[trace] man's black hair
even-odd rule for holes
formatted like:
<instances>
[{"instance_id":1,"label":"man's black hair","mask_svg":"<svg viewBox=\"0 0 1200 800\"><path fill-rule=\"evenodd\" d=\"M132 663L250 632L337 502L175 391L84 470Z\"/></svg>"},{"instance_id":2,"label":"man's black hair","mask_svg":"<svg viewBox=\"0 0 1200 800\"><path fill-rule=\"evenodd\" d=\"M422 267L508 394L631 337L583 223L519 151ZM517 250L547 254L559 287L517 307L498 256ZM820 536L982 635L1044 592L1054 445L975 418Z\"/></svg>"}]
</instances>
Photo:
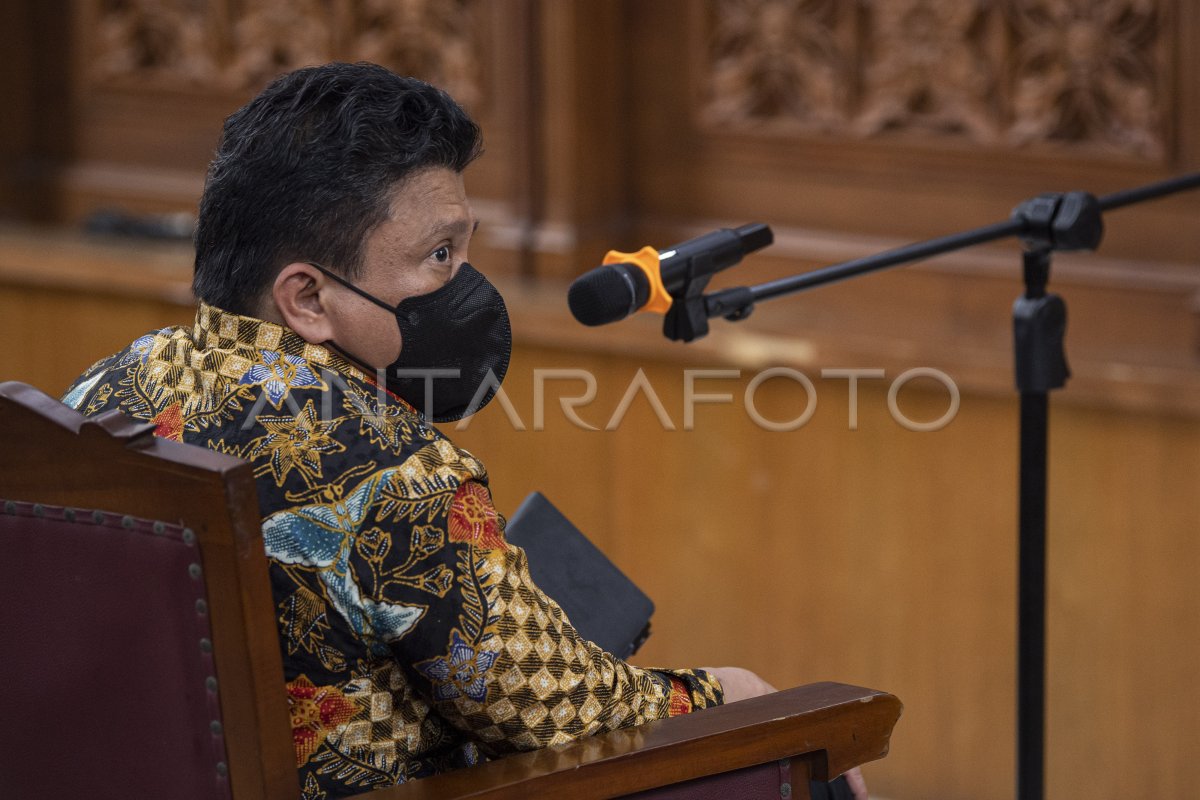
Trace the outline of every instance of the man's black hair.
<instances>
[{"instance_id":1,"label":"man's black hair","mask_svg":"<svg viewBox=\"0 0 1200 800\"><path fill-rule=\"evenodd\" d=\"M222 137L207 176L195 235L196 255L193 289L199 300L235 313L254 315L280 268L293 261L315 261L354 279L362 267L364 239L388 215L391 195L398 182L426 167L445 167L460 173L482 150L480 129L448 94L418 79L401 77L378 65L337 63L301 69L282 76L225 121Z\"/></svg>"}]
</instances>

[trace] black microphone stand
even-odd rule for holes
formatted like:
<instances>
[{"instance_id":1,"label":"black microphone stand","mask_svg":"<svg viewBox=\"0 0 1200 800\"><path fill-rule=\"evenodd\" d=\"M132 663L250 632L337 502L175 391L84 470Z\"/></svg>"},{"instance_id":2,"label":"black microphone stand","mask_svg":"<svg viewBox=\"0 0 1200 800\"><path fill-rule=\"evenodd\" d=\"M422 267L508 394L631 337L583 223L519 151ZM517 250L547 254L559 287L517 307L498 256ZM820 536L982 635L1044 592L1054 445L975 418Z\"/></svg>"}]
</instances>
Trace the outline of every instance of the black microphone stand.
<instances>
[{"instance_id":1,"label":"black microphone stand","mask_svg":"<svg viewBox=\"0 0 1200 800\"><path fill-rule=\"evenodd\" d=\"M1095 250L1103 235L1102 212L1200 187L1200 173L1194 173L1097 198L1085 192L1045 194L1019 204L1008 221L894 249L886 252L751 287L737 287L703 295L706 280L686 283L676 294L663 331L670 339L690 341L708 333L707 319L722 317L734 321L745 319L759 302L1010 236L1021 238L1025 291L1013 306L1015 384L1020 396L1017 725L1017 800L1041 800L1044 795L1045 741L1046 531L1048 392L1063 387L1070 375L1063 347L1066 324L1066 305L1060 296L1046 292L1053 251Z\"/></svg>"}]
</instances>

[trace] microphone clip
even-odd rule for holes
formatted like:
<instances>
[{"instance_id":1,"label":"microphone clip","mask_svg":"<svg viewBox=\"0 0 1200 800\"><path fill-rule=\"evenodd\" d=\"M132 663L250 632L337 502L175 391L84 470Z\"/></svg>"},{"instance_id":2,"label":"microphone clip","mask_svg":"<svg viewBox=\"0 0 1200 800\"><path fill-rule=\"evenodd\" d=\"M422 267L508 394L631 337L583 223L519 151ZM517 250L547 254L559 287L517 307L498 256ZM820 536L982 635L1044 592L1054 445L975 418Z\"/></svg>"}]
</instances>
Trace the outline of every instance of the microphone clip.
<instances>
[{"instance_id":1,"label":"microphone clip","mask_svg":"<svg viewBox=\"0 0 1200 800\"><path fill-rule=\"evenodd\" d=\"M708 320L714 316L722 316L734 322L746 318L752 310L753 303L748 299L735 308L721 310L704 291L714 274L739 262L745 255L770 245L774 237L769 225L753 223L734 229L722 229L682 244L672 254L672 258L686 258L681 280L668 286L673 302L665 315L663 330L665 336L674 341L690 342L707 334L709 330Z\"/></svg>"},{"instance_id":2,"label":"microphone clip","mask_svg":"<svg viewBox=\"0 0 1200 800\"><path fill-rule=\"evenodd\" d=\"M668 339L688 343L707 334L709 330L707 303L703 293L715 271L711 264L711 256L705 252L690 259L687 266L682 287L673 295L674 301L666 312L663 325L663 332Z\"/></svg>"}]
</instances>

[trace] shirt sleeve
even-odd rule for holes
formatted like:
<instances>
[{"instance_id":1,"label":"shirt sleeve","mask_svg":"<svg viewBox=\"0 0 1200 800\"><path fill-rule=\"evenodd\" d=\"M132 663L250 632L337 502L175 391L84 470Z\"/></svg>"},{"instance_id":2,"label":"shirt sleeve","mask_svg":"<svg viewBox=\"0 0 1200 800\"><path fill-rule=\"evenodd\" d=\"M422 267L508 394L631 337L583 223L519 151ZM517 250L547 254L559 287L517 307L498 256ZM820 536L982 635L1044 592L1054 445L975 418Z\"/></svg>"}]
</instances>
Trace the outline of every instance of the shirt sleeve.
<instances>
[{"instance_id":1,"label":"shirt sleeve","mask_svg":"<svg viewBox=\"0 0 1200 800\"><path fill-rule=\"evenodd\" d=\"M442 560L454 574L444 576L455 587L437 607L431 607L415 632L392 645L397 659L410 665L417 685L444 719L472 737L487 753L498 754L568 742L600 731L631 726L716 705L722 701L722 690L716 678L701 670L659 670L634 667L580 636L559 606L533 583L524 551L504 540L503 521L494 509L487 487L474 479L457 486L445 519L446 542Z\"/></svg>"}]
</instances>

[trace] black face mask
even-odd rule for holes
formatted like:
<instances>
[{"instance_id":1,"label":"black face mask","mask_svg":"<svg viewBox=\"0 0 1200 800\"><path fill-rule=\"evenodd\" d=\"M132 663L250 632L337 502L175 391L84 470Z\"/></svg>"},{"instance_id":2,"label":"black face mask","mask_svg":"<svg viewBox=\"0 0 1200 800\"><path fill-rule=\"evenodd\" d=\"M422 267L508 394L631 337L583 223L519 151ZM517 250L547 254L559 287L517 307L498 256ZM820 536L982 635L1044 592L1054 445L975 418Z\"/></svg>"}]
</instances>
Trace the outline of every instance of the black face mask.
<instances>
[{"instance_id":1,"label":"black face mask","mask_svg":"<svg viewBox=\"0 0 1200 800\"><path fill-rule=\"evenodd\" d=\"M443 286L427 294L407 298L393 307L318 264L311 264L336 281L395 315L402 339L401 355L386 369L386 387L435 422L449 422L477 412L493 398L506 373L511 353L511 328L503 298L485 276L467 263L463 263L453 278ZM330 340L329 345L370 371L374 369Z\"/></svg>"}]
</instances>

